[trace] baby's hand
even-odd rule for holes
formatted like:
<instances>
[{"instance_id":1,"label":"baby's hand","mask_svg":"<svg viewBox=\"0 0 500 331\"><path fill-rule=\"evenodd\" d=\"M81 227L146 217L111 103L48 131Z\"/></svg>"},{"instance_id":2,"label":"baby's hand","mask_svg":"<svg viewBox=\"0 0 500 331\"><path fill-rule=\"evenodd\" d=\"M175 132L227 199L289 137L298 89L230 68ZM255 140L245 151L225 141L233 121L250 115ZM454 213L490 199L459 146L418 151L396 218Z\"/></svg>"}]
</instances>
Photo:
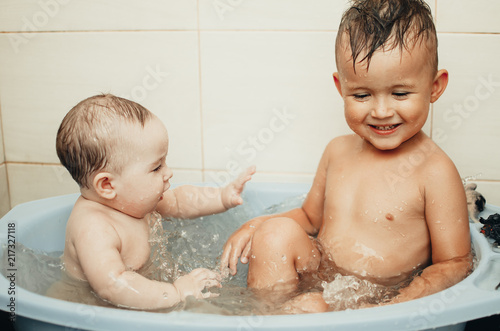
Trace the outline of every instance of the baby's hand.
<instances>
[{"instance_id":1,"label":"baby's hand","mask_svg":"<svg viewBox=\"0 0 500 331\"><path fill-rule=\"evenodd\" d=\"M187 275L181 277L176 280L173 284L179 292L180 300L184 301L187 296L193 296L198 299L203 298L207 298L216 296L218 295L210 292L201 292L206 288L215 287L223 287L220 283L220 276L214 272L207 269L199 268L192 271Z\"/></svg>"},{"instance_id":2,"label":"baby's hand","mask_svg":"<svg viewBox=\"0 0 500 331\"><path fill-rule=\"evenodd\" d=\"M249 181L256 170L256 166L252 166L248 168L235 180L222 189L221 196L222 202L225 208L228 209L232 208L243 203L243 199L241 198L241 194L244 188L244 185Z\"/></svg>"}]
</instances>

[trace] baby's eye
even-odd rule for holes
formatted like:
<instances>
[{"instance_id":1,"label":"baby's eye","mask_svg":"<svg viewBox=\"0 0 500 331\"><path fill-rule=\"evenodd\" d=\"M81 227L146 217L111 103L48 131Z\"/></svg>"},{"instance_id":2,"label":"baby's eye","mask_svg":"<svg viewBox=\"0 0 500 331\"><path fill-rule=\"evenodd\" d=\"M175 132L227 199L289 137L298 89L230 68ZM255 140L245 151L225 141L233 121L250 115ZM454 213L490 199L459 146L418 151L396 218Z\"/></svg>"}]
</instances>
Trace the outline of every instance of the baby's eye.
<instances>
[{"instance_id":1,"label":"baby's eye","mask_svg":"<svg viewBox=\"0 0 500 331\"><path fill-rule=\"evenodd\" d=\"M153 170L153 172L157 172L162 168L162 164L161 164Z\"/></svg>"}]
</instances>

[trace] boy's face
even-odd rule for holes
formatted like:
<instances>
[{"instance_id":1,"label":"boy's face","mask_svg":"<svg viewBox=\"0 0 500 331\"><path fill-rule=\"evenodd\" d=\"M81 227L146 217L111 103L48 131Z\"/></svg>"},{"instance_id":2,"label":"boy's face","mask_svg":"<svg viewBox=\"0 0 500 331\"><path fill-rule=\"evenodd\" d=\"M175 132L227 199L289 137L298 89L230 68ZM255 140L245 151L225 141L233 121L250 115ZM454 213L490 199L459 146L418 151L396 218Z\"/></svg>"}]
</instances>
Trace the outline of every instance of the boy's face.
<instances>
[{"instance_id":1,"label":"boy's face","mask_svg":"<svg viewBox=\"0 0 500 331\"><path fill-rule=\"evenodd\" d=\"M430 103L436 101L442 93L436 94L436 78L444 73L447 84L447 71L441 71L434 75L434 71L429 64L429 53L423 43L418 43L409 51L405 50L401 53L399 47L386 51L379 49L373 54L368 70L366 61L356 63L356 72L354 72L350 48L344 42L342 49L337 52L338 73L334 74L335 83L344 101L345 118L348 124L354 132L380 150L390 150L396 148L419 132L424 125L428 115Z\"/></svg>"},{"instance_id":2,"label":"boy's face","mask_svg":"<svg viewBox=\"0 0 500 331\"><path fill-rule=\"evenodd\" d=\"M164 192L170 187L169 180L172 176L172 171L167 167L165 159L168 151L168 135L164 126L157 117L153 117L151 120L147 121L143 129L139 124L125 124L123 133L125 138L124 150L121 152L126 153L127 162L124 166L123 169L114 182L117 195L116 194L117 209L133 217L140 218L155 210L156 206L163 197Z\"/></svg>"}]
</instances>

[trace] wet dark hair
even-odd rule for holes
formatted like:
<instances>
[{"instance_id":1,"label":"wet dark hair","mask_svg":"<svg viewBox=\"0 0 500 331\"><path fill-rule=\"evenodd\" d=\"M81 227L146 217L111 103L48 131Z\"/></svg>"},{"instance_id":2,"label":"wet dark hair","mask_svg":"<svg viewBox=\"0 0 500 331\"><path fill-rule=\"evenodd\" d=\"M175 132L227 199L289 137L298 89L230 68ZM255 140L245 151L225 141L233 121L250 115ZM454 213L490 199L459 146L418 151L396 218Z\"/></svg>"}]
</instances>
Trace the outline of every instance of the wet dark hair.
<instances>
[{"instance_id":1,"label":"wet dark hair","mask_svg":"<svg viewBox=\"0 0 500 331\"><path fill-rule=\"evenodd\" d=\"M56 141L56 151L61 162L81 188L91 188L90 175L105 168L109 167L119 173L124 165L124 160L119 160L114 155L112 148L122 138L119 129L120 123L139 123L143 128L145 124L153 115L146 108L132 101L109 94L102 94L85 99L72 108L65 116L58 130Z\"/></svg>"},{"instance_id":2,"label":"wet dark hair","mask_svg":"<svg viewBox=\"0 0 500 331\"><path fill-rule=\"evenodd\" d=\"M436 72L438 59L437 50L437 39L435 26L429 6L422 0L354 0L350 8L343 14L336 41L336 53L342 46L342 39L348 35L351 50L354 70L356 62L362 51L367 53L359 62L367 61L367 69L375 51L381 47L387 50L399 47L401 51L415 45L416 43L425 41L429 51L431 68Z\"/></svg>"}]
</instances>

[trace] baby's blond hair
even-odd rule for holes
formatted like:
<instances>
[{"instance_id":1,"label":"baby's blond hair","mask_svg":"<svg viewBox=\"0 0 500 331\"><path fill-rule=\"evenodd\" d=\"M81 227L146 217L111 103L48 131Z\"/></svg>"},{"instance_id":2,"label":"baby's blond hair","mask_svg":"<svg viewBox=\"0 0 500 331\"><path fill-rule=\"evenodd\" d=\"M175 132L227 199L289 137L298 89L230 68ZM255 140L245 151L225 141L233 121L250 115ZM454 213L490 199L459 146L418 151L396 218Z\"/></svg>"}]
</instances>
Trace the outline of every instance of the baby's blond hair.
<instances>
[{"instance_id":1,"label":"baby's blond hair","mask_svg":"<svg viewBox=\"0 0 500 331\"><path fill-rule=\"evenodd\" d=\"M82 101L70 110L64 118L58 130L56 141L57 154L63 166L68 170L75 181L83 188L91 188L91 175L106 168L119 173L126 162L117 160L113 153L112 147L127 137L123 137L120 131L120 126L125 123L139 124L143 127L148 120L154 115L142 106L132 101L109 94L103 94L90 97Z\"/></svg>"}]
</instances>

